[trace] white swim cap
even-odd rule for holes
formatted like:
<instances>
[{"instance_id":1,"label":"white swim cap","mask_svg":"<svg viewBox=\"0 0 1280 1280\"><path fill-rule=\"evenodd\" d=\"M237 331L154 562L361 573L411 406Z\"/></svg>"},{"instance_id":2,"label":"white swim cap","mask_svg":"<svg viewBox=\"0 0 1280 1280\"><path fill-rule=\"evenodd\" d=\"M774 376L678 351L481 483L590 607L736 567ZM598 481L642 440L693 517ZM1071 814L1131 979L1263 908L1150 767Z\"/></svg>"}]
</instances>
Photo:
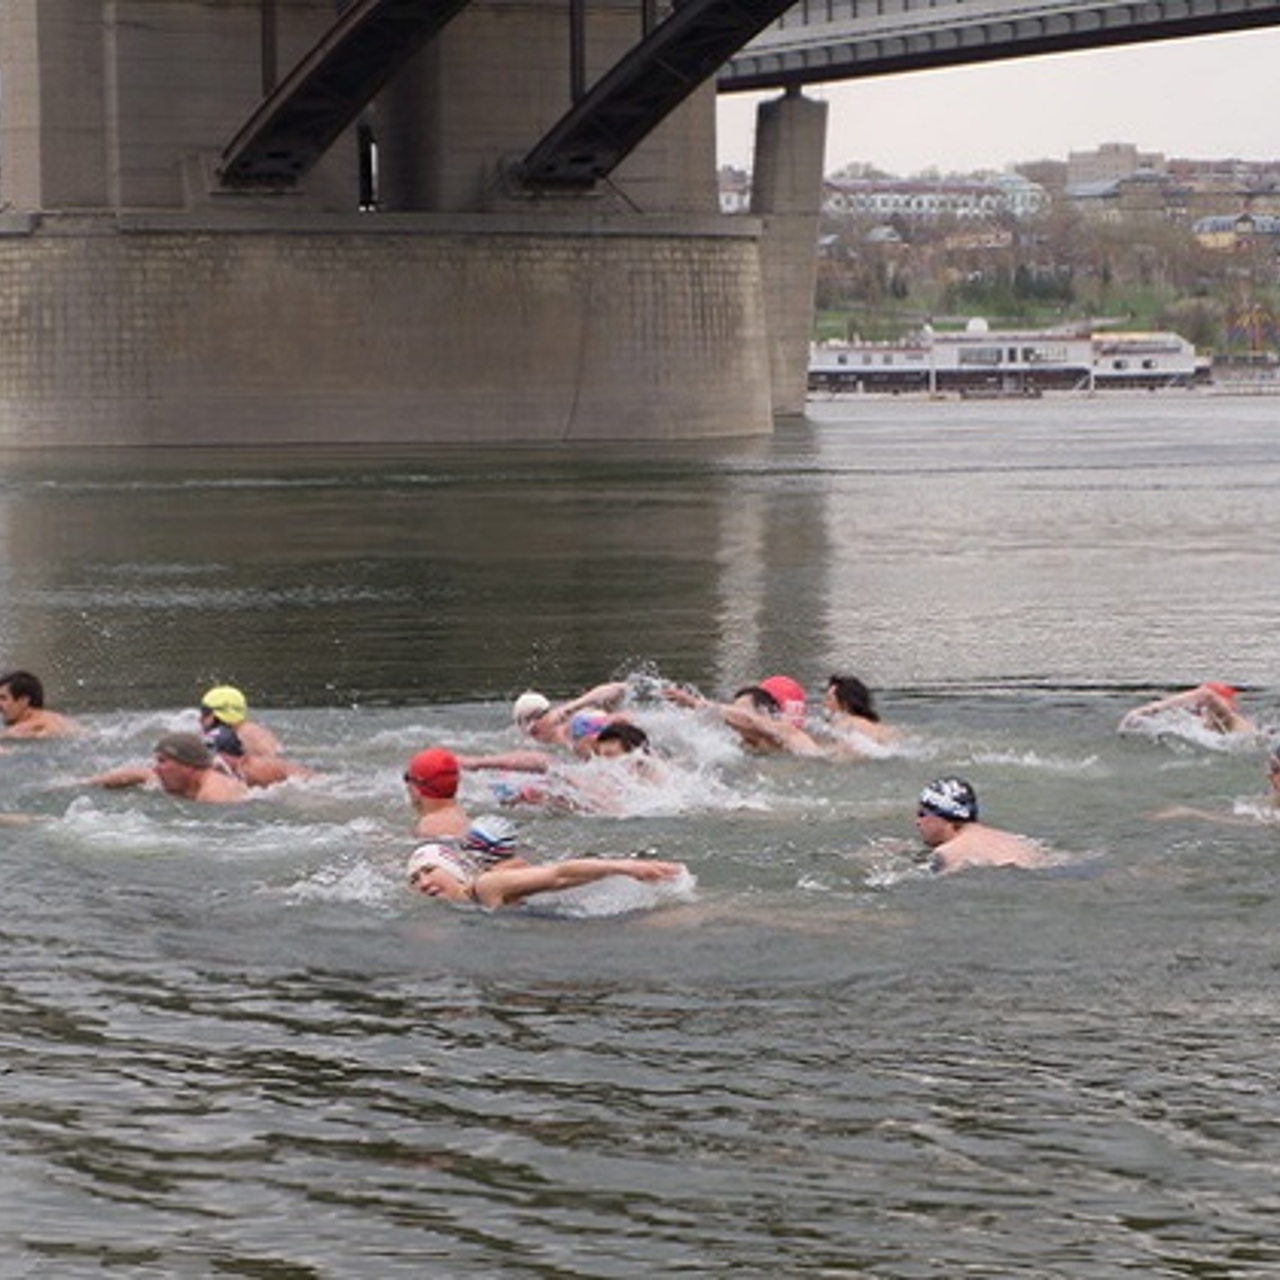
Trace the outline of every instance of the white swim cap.
<instances>
[{"instance_id":1,"label":"white swim cap","mask_svg":"<svg viewBox=\"0 0 1280 1280\"><path fill-rule=\"evenodd\" d=\"M412 882L420 872L433 869L441 869L464 885L475 879L475 868L458 851L439 843L428 843L417 847L410 856L406 865L406 874Z\"/></svg>"},{"instance_id":2,"label":"white swim cap","mask_svg":"<svg viewBox=\"0 0 1280 1280\"><path fill-rule=\"evenodd\" d=\"M536 691L530 690L523 693L515 700L512 710L513 719L517 725L522 727L544 714L550 709L550 701L542 694Z\"/></svg>"}]
</instances>

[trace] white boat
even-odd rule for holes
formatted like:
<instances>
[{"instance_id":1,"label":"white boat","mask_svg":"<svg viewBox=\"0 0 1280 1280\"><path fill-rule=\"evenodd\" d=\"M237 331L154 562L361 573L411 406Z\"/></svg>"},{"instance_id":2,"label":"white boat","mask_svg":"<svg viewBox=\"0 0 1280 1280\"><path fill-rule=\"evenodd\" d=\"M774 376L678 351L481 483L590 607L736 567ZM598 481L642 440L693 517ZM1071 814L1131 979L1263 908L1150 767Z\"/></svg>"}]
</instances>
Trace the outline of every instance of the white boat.
<instances>
[{"instance_id":1,"label":"white boat","mask_svg":"<svg viewBox=\"0 0 1280 1280\"><path fill-rule=\"evenodd\" d=\"M1210 379L1210 362L1198 356L1193 344L1173 332L1083 332L1077 329L1047 330L992 330L979 318L960 331L936 332L927 326L914 338L892 343L824 343L811 348L808 388L815 392L961 393L973 398L1033 397L1047 390L1089 390L1109 388L1152 389L1201 385Z\"/></svg>"}]
</instances>

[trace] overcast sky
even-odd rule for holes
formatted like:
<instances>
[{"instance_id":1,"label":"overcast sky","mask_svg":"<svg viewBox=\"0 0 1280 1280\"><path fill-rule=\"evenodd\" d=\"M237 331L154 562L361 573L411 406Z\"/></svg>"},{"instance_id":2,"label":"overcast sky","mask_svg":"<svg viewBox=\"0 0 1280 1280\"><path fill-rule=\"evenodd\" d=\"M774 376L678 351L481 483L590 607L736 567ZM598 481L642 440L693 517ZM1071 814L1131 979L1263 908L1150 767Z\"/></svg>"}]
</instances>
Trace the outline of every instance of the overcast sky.
<instances>
[{"instance_id":1,"label":"overcast sky","mask_svg":"<svg viewBox=\"0 0 1280 1280\"><path fill-rule=\"evenodd\" d=\"M825 173L859 160L903 177L936 166L941 172L1004 168L1013 162L1044 158L1065 159L1070 150L1090 150L1105 142L1127 142L1170 157L1280 159L1280 27L1251 32L1167 41L1132 47L1027 58L947 70L925 71L810 87L805 94L829 102ZM770 93L719 95L719 157L721 163L751 168L756 104Z\"/></svg>"}]
</instances>

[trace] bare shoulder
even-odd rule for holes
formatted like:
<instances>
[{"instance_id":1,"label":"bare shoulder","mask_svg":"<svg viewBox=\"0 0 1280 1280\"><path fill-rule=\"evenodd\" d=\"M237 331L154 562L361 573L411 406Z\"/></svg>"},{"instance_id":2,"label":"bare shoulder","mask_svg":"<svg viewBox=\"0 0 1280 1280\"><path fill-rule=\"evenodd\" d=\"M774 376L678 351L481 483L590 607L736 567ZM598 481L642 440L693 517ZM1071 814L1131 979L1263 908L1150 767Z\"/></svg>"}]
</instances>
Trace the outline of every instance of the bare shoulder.
<instances>
[{"instance_id":1,"label":"bare shoulder","mask_svg":"<svg viewBox=\"0 0 1280 1280\"><path fill-rule=\"evenodd\" d=\"M977 866L1003 866L1031 868L1047 865L1048 858L1043 848L1028 838L1015 833L977 823L966 825L956 837L937 848L937 854L943 870L949 872Z\"/></svg>"}]
</instances>

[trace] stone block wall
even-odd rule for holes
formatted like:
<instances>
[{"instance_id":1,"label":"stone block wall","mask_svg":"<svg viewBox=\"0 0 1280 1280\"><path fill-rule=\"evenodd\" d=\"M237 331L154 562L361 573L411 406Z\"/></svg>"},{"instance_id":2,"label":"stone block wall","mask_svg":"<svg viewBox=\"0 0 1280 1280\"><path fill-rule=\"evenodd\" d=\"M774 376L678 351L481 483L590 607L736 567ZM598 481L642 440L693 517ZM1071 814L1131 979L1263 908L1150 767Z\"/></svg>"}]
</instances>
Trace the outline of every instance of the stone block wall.
<instances>
[{"instance_id":1,"label":"stone block wall","mask_svg":"<svg viewBox=\"0 0 1280 1280\"><path fill-rule=\"evenodd\" d=\"M755 434L771 430L770 384L755 227L632 219L611 223L495 223L493 216L449 223L385 219L371 232L356 219L310 227L192 226L189 220L47 219L27 233L0 234L0 447L158 444L673 439Z\"/></svg>"}]
</instances>

